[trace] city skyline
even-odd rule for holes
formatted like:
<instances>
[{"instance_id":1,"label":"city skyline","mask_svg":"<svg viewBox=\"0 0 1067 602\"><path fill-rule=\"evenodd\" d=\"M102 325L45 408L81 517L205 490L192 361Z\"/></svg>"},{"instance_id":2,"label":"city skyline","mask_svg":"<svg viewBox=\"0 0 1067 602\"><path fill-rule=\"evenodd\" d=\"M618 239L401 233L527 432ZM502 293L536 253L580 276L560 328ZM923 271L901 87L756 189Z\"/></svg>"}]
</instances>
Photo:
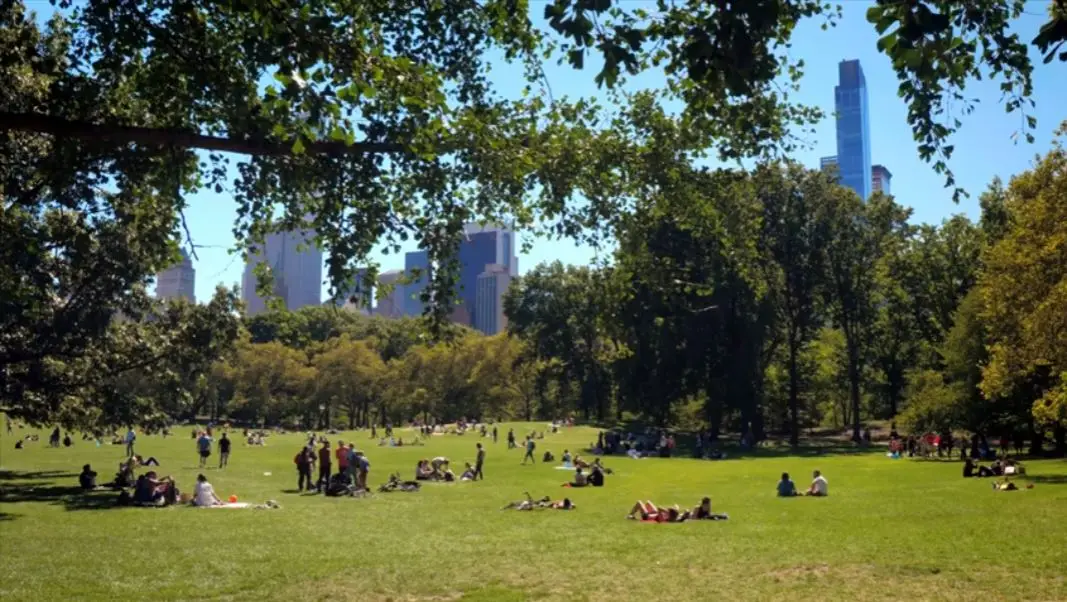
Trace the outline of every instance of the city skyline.
<instances>
[{"instance_id":1,"label":"city skyline","mask_svg":"<svg viewBox=\"0 0 1067 602\"><path fill-rule=\"evenodd\" d=\"M824 30L813 20L801 23L793 34L790 53L806 62L799 90L790 95L793 102L822 109L825 117L813 126L813 133L802 136L806 142L788 156L804 165L818 166L820 158L837 153L833 89L839 82L839 60L856 58L862 64L869 97L872 162L883 164L893 173L892 192L898 203L912 209L911 224L935 224L960 213L975 221L980 215L979 196L996 176L1007 183L1012 176L1030 168L1035 155L1046 153L1052 146L1053 132L1065 117L1055 100L1067 92L1067 81L1062 76L1060 63L1035 62L1033 76L1035 107L1029 110L1038 122L1033 145L1026 143L1020 133L1019 115L1005 113L998 82L989 79L968 81L966 96L981 99L969 113L954 113L964 124L950 141L956 150L948 163L956 178L956 184L970 194L954 202L952 188L945 188L945 178L919 157L904 102L897 94L899 82L889 59L877 49L879 35L866 21L867 3L843 3L839 26ZM189 197L185 214L198 257L195 262L197 291L211 291L218 283L229 287L242 282L243 262L232 254L235 244L232 232L238 206L229 193L216 193L206 188ZM523 238L533 244L516 252L521 259L518 274L544 262L559 261L566 265L587 265L614 252L611 246L598 248L566 238ZM549 61L544 66L544 77L556 90L566 89L569 96L586 97L611 107L611 99L589 74ZM520 97L526 83L519 70L500 62L496 62L487 80L505 97ZM411 233L398 252L383 242L372 249L366 260L390 268L400 268L405 253L419 251L417 237ZM1030 17L1012 23L1011 31L1027 41L1037 35L1043 20ZM658 89L663 81L652 71L628 82L634 87ZM538 26L547 27L542 7L531 7L530 18ZM417 305L418 296L410 287L405 303ZM710 159L709 168L735 166ZM681 105L673 104L665 108L674 113ZM328 285L322 285L322 297L326 298Z\"/></svg>"}]
</instances>

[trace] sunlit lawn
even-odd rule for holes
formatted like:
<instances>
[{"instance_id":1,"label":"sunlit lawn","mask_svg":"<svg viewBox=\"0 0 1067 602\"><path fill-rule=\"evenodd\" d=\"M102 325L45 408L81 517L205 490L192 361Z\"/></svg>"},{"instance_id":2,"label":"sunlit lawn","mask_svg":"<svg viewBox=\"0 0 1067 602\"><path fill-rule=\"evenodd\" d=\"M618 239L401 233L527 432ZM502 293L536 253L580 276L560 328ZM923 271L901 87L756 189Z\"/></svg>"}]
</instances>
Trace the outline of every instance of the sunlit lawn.
<instances>
[{"instance_id":1,"label":"sunlit lawn","mask_svg":"<svg viewBox=\"0 0 1067 602\"><path fill-rule=\"evenodd\" d=\"M502 431L499 444L489 442L485 482L426 485L420 493L377 494L364 500L294 494L296 474L292 459L303 439L301 435L273 436L264 448L235 445L229 468L206 473L220 494L250 502L279 501L280 510L225 510L113 508L109 491L86 496L72 492L80 466L86 462L110 479L124 448L77 441L71 449L48 449L46 439L15 451L12 436L0 436L0 600L549 600L765 600L772 599L965 600L1067 600L1067 462L1035 461L1027 463L1034 489L996 494L987 480L962 480L960 463L886 459L882 454L780 456L768 451L758 458L718 460L608 458L607 465L615 470L603 489L561 489L569 474L541 463L520 467L521 451L507 451ZM425 447L380 448L364 432L355 436L373 463L370 481L375 487L396 469L409 479L418 458L446 454L455 462L473 458L476 436L437 436ZM636 498L692 506L706 493L730 521L659 525L623 520ZM197 471L194 444L184 427L172 438L140 437L138 453L156 456L184 490L191 492ZM825 499L776 499L773 487L781 471L789 471L803 487L816 467L829 478L831 496ZM577 511L503 512L499 508L524 493L573 498ZM537 454L582 448L596 437L593 429L574 428L539 442Z\"/></svg>"}]
</instances>

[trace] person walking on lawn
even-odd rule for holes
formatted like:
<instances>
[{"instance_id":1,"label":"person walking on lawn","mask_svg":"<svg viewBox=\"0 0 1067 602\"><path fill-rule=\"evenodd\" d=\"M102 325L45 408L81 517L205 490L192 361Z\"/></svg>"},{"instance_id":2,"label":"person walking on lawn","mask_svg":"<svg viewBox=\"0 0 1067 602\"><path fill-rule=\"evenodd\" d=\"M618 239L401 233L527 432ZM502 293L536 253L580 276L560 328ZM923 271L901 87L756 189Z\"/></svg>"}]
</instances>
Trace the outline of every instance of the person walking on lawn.
<instances>
[{"instance_id":1,"label":"person walking on lawn","mask_svg":"<svg viewBox=\"0 0 1067 602\"><path fill-rule=\"evenodd\" d=\"M484 480L483 467L486 453L481 443L476 443L477 452L473 480Z\"/></svg>"},{"instance_id":2,"label":"person walking on lawn","mask_svg":"<svg viewBox=\"0 0 1067 602\"><path fill-rule=\"evenodd\" d=\"M534 456L534 452L536 445L532 437L527 436L525 446L525 454L522 461L522 464L525 465L528 458L532 463L536 463Z\"/></svg>"}]
</instances>

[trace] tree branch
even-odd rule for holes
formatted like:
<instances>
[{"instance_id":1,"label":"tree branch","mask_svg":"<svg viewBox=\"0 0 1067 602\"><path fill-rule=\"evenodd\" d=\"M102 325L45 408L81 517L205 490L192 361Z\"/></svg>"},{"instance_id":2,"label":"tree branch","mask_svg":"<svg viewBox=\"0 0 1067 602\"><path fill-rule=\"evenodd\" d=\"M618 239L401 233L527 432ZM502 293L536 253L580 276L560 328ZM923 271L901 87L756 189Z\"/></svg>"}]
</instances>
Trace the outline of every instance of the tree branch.
<instances>
[{"instance_id":1,"label":"tree branch","mask_svg":"<svg viewBox=\"0 0 1067 602\"><path fill-rule=\"evenodd\" d=\"M261 139L211 136L180 129L143 127L113 124L101 124L66 119L61 117L31 113L16 113L0 111L0 131L20 131L47 134L60 138L75 138L110 142L117 145L133 143L158 147L162 150L168 150L173 148L198 149L248 155L275 156L287 156L297 154L292 151L293 142ZM304 154L371 154L400 153L406 150L405 145L394 143L357 142L351 145L336 141L319 141L304 143Z\"/></svg>"}]
</instances>

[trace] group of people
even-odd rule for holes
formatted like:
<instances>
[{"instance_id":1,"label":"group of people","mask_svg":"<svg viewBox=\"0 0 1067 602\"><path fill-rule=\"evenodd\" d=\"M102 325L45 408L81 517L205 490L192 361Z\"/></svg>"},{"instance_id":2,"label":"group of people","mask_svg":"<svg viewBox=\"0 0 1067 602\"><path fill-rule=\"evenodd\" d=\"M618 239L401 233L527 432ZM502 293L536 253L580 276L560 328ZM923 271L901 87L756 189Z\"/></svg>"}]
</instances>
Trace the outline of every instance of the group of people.
<instances>
[{"instance_id":1,"label":"group of people","mask_svg":"<svg viewBox=\"0 0 1067 602\"><path fill-rule=\"evenodd\" d=\"M781 478L777 485L777 493L778 497L793 497L803 495L807 496L824 497L828 495L828 482L818 469L813 472L813 479L808 489L802 495L797 489L794 483L790 478L789 473L782 473Z\"/></svg>"},{"instance_id":2,"label":"group of people","mask_svg":"<svg viewBox=\"0 0 1067 602\"><path fill-rule=\"evenodd\" d=\"M340 487L342 481L347 481L346 487L351 487L355 490L368 491L367 480L371 463L363 451L355 449L354 444L347 444L339 440L337 449L332 451L330 442L324 438L317 439L322 444L316 452L314 447L317 440L312 433L307 443L297 454L294 459L298 474L298 491L327 491L335 486ZM336 475L332 472L334 458L338 468ZM313 473L317 463L318 469L317 479L313 478Z\"/></svg>"}]
</instances>

